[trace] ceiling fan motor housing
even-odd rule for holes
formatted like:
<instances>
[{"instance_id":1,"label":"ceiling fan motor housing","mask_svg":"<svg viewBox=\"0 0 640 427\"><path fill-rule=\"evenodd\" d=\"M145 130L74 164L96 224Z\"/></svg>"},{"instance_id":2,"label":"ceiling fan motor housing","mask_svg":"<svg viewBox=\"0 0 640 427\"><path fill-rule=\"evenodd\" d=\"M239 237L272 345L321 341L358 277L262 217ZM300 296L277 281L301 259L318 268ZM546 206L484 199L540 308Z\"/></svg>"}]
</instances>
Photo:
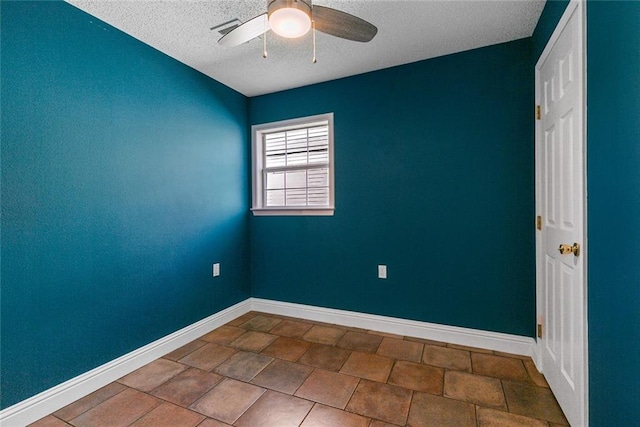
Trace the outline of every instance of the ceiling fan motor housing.
<instances>
[{"instance_id":1,"label":"ceiling fan motor housing","mask_svg":"<svg viewBox=\"0 0 640 427\"><path fill-rule=\"evenodd\" d=\"M280 9L285 8L297 9L303 12L311 18L311 11L312 9L311 0L268 0L268 16L271 17L272 13Z\"/></svg>"}]
</instances>

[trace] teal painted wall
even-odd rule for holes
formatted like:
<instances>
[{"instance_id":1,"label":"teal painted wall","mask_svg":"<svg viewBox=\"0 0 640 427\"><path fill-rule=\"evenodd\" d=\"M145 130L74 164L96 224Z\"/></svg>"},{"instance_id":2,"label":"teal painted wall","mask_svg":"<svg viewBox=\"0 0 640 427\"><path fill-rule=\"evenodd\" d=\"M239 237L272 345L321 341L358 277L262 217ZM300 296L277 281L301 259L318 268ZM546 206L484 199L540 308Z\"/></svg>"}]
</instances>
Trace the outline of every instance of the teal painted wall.
<instances>
[{"instance_id":1,"label":"teal painted wall","mask_svg":"<svg viewBox=\"0 0 640 427\"><path fill-rule=\"evenodd\" d=\"M640 370L636 360L640 350L640 105L640 3L631 1L588 1L587 6L587 155L588 293L590 425L601 427L628 425L637 425L640 421ZM549 1L546 5L533 37L535 62L542 51L566 7L566 2Z\"/></svg>"},{"instance_id":2,"label":"teal painted wall","mask_svg":"<svg viewBox=\"0 0 640 427\"><path fill-rule=\"evenodd\" d=\"M547 0L544 8L532 36L533 52L532 58L534 67L538 60L564 12L569 3L569 0Z\"/></svg>"},{"instance_id":3,"label":"teal painted wall","mask_svg":"<svg viewBox=\"0 0 640 427\"><path fill-rule=\"evenodd\" d=\"M1 2L1 179L2 213L1 278L1 369L2 407L7 407L208 316L250 296L248 236L249 171L247 98L63 2ZM211 279L211 263L222 262L221 278Z\"/></svg>"},{"instance_id":4,"label":"teal painted wall","mask_svg":"<svg viewBox=\"0 0 640 427\"><path fill-rule=\"evenodd\" d=\"M250 221L253 296L528 336L533 336L535 324L534 155L532 112L533 94L530 40L526 39L325 83L250 99L250 123L255 124L334 111L336 209L334 217L252 217ZM388 264L388 280L377 279L377 264Z\"/></svg>"},{"instance_id":5,"label":"teal painted wall","mask_svg":"<svg viewBox=\"0 0 640 427\"><path fill-rule=\"evenodd\" d=\"M637 359L640 352L640 1L611 2L589 1L587 5L587 118L588 252L590 420L592 426L640 425L640 368Z\"/></svg>"}]
</instances>

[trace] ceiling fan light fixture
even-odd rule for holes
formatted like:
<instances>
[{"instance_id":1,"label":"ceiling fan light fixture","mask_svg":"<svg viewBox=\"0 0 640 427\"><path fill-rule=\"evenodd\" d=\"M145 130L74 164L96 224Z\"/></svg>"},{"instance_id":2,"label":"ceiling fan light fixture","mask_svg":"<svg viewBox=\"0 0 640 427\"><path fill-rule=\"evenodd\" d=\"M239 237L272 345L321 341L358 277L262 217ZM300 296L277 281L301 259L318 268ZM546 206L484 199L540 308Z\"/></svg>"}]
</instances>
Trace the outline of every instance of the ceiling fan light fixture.
<instances>
[{"instance_id":1,"label":"ceiling fan light fixture","mask_svg":"<svg viewBox=\"0 0 640 427\"><path fill-rule=\"evenodd\" d=\"M272 0L268 6L268 17L269 27L277 34L286 38L295 38L300 37L307 33L311 27L311 8L310 4L303 0Z\"/></svg>"}]
</instances>

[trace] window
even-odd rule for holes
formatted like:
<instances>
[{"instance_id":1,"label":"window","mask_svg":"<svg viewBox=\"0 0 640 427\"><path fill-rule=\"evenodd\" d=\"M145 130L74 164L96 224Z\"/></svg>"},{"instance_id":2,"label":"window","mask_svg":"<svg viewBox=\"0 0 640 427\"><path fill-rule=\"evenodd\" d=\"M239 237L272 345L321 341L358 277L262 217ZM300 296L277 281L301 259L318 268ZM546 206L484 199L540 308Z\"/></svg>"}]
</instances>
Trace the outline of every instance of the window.
<instances>
[{"instance_id":1,"label":"window","mask_svg":"<svg viewBox=\"0 0 640 427\"><path fill-rule=\"evenodd\" d=\"M333 113L266 124L252 126L253 210L254 215L333 215L334 205L333 150Z\"/></svg>"}]
</instances>

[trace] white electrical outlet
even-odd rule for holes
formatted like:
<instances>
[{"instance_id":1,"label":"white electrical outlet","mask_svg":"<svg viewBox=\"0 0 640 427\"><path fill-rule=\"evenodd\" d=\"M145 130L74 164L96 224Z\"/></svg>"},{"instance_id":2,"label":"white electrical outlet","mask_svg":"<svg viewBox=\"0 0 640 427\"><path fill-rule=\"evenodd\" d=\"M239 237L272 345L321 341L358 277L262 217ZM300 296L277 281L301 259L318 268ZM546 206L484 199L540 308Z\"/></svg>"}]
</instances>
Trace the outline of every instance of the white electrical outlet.
<instances>
[{"instance_id":1,"label":"white electrical outlet","mask_svg":"<svg viewBox=\"0 0 640 427\"><path fill-rule=\"evenodd\" d=\"M378 265L378 278L382 279L386 279L387 277L387 266L385 265Z\"/></svg>"},{"instance_id":2,"label":"white electrical outlet","mask_svg":"<svg viewBox=\"0 0 640 427\"><path fill-rule=\"evenodd\" d=\"M213 277L217 277L220 276L220 263L215 263L214 262L212 271L213 273Z\"/></svg>"}]
</instances>

